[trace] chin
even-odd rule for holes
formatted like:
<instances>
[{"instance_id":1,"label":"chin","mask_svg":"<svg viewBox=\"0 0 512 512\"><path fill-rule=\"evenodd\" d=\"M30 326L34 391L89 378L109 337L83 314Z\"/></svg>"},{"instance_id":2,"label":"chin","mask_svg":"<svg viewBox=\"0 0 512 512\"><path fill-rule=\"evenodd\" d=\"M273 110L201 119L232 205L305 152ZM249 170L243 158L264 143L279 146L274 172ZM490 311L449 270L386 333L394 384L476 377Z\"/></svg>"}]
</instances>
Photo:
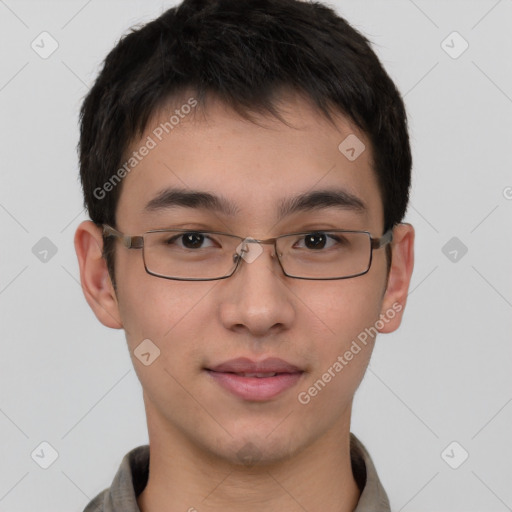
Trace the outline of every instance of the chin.
<instances>
[{"instance_id":1,"label":"chin","mask_svg":"<svg viewBox=\"0 0 512 512\"><path fill-rule=\"evenodd\" d=\"M291 446L291 436L276 437L272 439L267 434L250 436L246 432L243 437L236 439L230 438L228 445L221 446L217 446L214 452L215 456L220 457L230 464L245 467L259 467L271 465L282 462L292 457L300 448L296 438Z\"/></svg>"}]
</instances>

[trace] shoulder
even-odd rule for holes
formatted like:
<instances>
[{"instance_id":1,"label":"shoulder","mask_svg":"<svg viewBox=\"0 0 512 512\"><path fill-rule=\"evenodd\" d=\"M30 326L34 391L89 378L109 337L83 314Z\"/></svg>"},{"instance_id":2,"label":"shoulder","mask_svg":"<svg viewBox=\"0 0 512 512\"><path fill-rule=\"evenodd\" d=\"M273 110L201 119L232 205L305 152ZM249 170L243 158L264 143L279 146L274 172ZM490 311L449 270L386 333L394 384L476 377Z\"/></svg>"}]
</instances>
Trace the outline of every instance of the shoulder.
<instances>
[{"instance_id":1,"label":"shoulder","mask_svg":"<svg viewBox=\"0 0 512 512\"><path fill-rule=\"evenodd\" d=\"M87 505L83 512L140 512L137 503L137 497L142 491L147 484L149 472L149 445L142 445L133 449L124 456L110 487L103 490Z\"/></svg>"}]
</instances>

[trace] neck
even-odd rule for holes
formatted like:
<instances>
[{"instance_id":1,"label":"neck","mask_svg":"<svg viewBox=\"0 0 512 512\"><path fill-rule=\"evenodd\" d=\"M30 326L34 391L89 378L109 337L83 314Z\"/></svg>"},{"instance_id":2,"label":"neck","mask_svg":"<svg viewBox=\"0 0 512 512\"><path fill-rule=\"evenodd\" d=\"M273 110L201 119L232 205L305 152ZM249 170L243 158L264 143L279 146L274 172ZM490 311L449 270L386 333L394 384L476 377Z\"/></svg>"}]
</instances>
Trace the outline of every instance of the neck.
<instances>
[{"instance_id":1,"label":"neck","mask_svg":"<svg viewBox=\"0 0 512 512\"><path fill-rule=\"evenodd\" d=\"M247 466L232 463L196 446L179 431L170 430L168 425L158 425L154 415L148 423L150 444L150 471L147 485L137 499L141 512L159 512L163 510L171 512L233 512L243 510L247 512L259 512L264 508L268 512L287 511L322 510L326 512L352 512L357 505L360 493L351 469L349 419L331 430L298 453L285 460Z\"/></svg>"}]
</instances>

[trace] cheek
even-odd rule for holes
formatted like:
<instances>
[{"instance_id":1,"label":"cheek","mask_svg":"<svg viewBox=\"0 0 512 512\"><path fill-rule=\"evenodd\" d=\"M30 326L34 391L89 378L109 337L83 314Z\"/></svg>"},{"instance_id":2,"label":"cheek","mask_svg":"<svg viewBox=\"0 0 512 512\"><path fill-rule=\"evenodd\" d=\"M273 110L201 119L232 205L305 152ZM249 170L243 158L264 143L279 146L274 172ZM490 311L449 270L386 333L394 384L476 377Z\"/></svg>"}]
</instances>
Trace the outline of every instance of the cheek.
<instances>
[{"instance_id":1,"label":"cheek","mask_svg":"<svg viewBox=\"0 0 512 512\"><path fill-rule=\"evenodd\" d=\"M297 398L298 403L305 407L311 416L317 418L321 417L328 422L336 420L342 412L350 406L353 396L363 377L370 359L375 339L368 334L379 318L381 302L382 285L374 280L361 276L352 280L341 281L334 286L325 286L321 294L311 296L306 302L312 313L309 318L309 322L304 318L305 324L313 325L313 317L319 330L316 334L312 334L315 339L311 346L316 355L316 364L311 374L299 391Z\"/></svg>"},{"instance_id":2,"label":"cheek","mask_svg":"<svg viewBox=\"0 0 512 512\"><path fill-rule=\"evenodd\" d=\"M353 339L362 331L371 326L378 320L382 303L382 298L384 283L379 280L373 279L370 273L353 279L334 281L327 284L321 284L316 291L310 287L308 290L304 289L300 295L303 302L307 307L309 319L315 323L322 332L332 343L338 349L342 348Z\"/></svg>"},{"instance_id":3,"label":"cheek","mask_svg":"<svg viewBox=\"0 0 512 512\"><path fill-rule=\"evenodd\" d=\"M187 393L183 391L182 386L191 387L194 375L202 356L201 345L205 343L198 334L204 322L204 309L201 302L208 293L211 285L203 285L201 289L189 283L180 283L149 276L136 284L133 279L126 281L120 297L120 309L130 354L135 371L149 399L164 410L170 410L171 406L188 404Z\"/></svg>"},{"instance_id":4,"label":"cheek","mask_svg":"<svg viewBox=\"0 0 512 512\"><path fill-rule=\"evenodd\" d=\"M124 273L122 282L118 287L119 308L129 346L132 352L144 339L151 339L161 350L163 355L168 352L168 347L172 343L173 353L180 351L182 346L187 346L189 350L195 346L197 337L190 330L201 325L200 321L197 317L201 312L201 303L210 292L213 285L208 283L183 282L164 279L148 275L145 271L141 262L142 272L138 269Z\"/></svg>"}]
</instances>

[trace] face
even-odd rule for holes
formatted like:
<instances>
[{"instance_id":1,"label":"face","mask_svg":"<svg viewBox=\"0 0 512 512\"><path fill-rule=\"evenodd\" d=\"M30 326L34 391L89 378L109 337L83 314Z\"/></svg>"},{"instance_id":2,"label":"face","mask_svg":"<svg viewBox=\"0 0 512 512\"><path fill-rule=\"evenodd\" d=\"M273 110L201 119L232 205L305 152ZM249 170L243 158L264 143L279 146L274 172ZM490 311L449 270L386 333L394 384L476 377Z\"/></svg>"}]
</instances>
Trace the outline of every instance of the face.
<instances>
[{"instance_id":1,"label":"face","mask_svg":"<svg viewBox=\"0 0 512 512\"><path fill-rule=\"evenodd\" d=\"M108 284L90 303L104 324L124 327L135 370L142 384L150 432L172 439L178 438L212 456L239 463L241 454L263 461L276 461L293 456L349 426L352 399L368 364L375 339L361 334L394 308L393 316L380 331L393 330L398 326L412 267L412 244L395 257L387 290L385 249L375 250L370 270L365 275L345 280L304 280L285 277L270 245L261 245L262 251L251 263L244 259L234 275L227 279L197 282L169 280L151 276L144 269L141 250L131 250L116 244L116 295ZM151 120L146 133L130 148L137 151L149 136L157 143L124 179L116 216L118 230L134 236L153 229L174 228L220 231L260 240L298 231L340 229L369 231L373 237L382 237L383 207L377 181L371 166L371 147L366 137L340 115L335 128L302 98L291 96L285 101L287 126L275 118L261 117L258 125L242 119L219 102L210 101L204 114L185 116L160 142L154 133L155 127L170 117L167 111ZM206 192L231 202L232 212L174 205L149 211L145 206L165 190L174 188ZM290 375L263 378L231 376L210 370L236 358L246 358L256 363L275 357L296 368ZM364 208L326 205L278 217L280 204L293 197L319 191L343 191L359 199ZM337 147L351 133L367 146L360 156L351 162ZM143 340L150 340L161 353L150 365L143 365L134 353ZM400 300L400 307L391 307Z\"/></svg>"}]
</instances>

